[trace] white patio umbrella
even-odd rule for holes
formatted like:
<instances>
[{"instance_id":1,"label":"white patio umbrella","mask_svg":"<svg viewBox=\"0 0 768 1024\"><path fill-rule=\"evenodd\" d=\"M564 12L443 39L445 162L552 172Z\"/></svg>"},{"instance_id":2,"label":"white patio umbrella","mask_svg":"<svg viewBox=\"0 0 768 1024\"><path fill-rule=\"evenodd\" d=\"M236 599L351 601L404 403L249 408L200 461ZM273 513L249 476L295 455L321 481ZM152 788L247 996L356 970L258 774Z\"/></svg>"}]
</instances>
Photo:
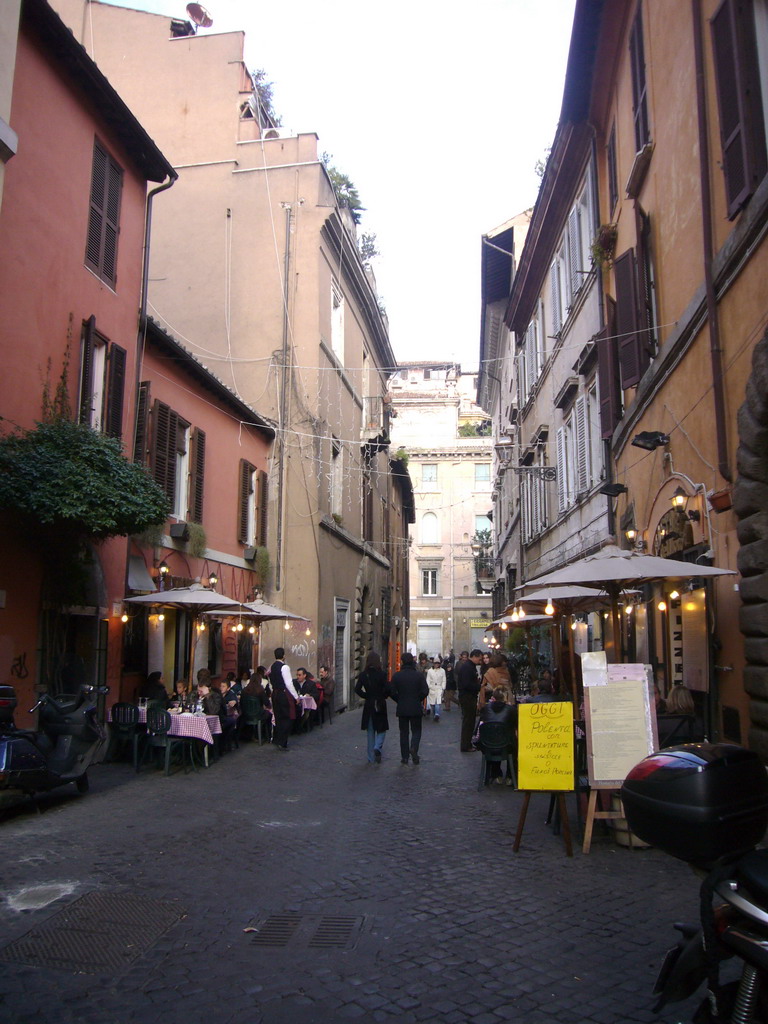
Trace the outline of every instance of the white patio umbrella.
<instances>
[{"instance_id":1,"label":"white patio umbrella","mask_svg":"<svg viewBox=\"0 0 768 1024\"><path fill-rule=\"evenodd\" d=\"M192 613L193 621L189 657L189 680L191 684L194 668L194 655L198 637L198 621L204 613L217 608L241 608L241 603L200 584L196 583L188 587L172 589L126 598L124 602L159 608L170 608Z\"/></svg>"},{"instance_id":2,"label":"white patio umbrella","mask_svg":"<svg viewBox=\"0 0 768 1024\"><path fill-rule=\"evenodd\" d=\"M307 617L292 613L279 608L262 601L247 602L244 607L255 613L258 617L264 621L279 619L310 621Z\"/></svg>"},{"instance_id":3,"label":"white patio umbrella","mask_svg":"<svg viewBox=\"0 0 768 1024\"><path fill-rule=\"evenodd\" d=\"M656 582L667 579L683 579L693 577L712 577L734 573L733 570L723 569L626 550L610 544L597 552L554 571L530 580L527 585L545 588L549 585L568 584L597 586L606 591L611 600L614 638L614 651L618 652L619 639L618 604L619 595L622 590L635 584Z\"/></svg>"},{"instance_id":4,"label":"white patio umbrella","mask_svg":"<svg viewBox=\"0 0 768 1024\"><path fill-rule=\"evenodd\" d=\"M283 619L287 621L311 621L306 617L292 613L262 601L256 601L209 610L206 614L213 617L223 618L228 617L236 617L240 620L249 620L253 626L260 627L263 622L267 621ZM257 640L259 652L261 648L260 631ZM256 632L252 628L250 632Z\"/></svg>"}]
</instances>

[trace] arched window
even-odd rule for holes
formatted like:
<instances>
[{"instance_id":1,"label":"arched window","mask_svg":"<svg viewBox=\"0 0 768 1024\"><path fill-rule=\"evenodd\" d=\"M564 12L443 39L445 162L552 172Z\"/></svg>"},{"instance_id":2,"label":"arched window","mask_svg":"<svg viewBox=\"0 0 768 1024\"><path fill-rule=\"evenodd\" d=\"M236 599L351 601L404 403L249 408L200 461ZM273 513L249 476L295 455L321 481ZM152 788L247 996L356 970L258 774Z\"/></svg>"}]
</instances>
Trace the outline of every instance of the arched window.
<instances>
[{"instance_id":1,"label":"arched window","mask_svg":"<svg viewBox=\"0 0 768 1024\"><path fill-rule=\"evenodd\" d=\"M421 540L422 544L439 544L438 520L436 514L431 512L427 512L422 516L421 525Z\"/></svg>"}]
</instances>

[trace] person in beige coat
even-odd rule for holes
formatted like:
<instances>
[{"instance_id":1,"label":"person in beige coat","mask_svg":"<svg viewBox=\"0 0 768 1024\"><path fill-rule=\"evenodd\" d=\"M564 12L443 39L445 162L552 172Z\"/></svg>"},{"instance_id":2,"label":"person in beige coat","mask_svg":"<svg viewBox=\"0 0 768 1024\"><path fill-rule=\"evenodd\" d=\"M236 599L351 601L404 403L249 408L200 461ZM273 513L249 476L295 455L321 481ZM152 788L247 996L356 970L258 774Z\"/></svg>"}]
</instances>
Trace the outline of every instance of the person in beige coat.
<instances>
[{"instance_id":1,"label":"person in beige coat","mask_svg":"<svg viewBox=\"0 0 768 1024\"><path fill-rule=\"evenodd\" d=\"M441 713L443 692L446 686L446 674L439 658L435 658L432 665L428 670L426 676L429 692L427 700L432 712L434 722L439 722Z\"/></svg>"}]
</instances>

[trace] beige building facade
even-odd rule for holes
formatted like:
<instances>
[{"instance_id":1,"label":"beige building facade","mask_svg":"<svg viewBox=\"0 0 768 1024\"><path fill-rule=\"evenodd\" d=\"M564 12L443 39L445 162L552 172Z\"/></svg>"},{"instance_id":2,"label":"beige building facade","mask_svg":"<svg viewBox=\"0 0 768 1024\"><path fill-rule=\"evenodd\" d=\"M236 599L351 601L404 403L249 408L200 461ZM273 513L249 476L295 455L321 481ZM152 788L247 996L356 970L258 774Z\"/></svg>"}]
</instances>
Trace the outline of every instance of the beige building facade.
<instances>
[{"instance_id":1,"label":"beige building facade","mask_svg":"<svg viewBox=\"0 0 768 1024\"><path fill-rule=\"evenodd\" d=\"M491 594L495 573L491 549L491 441L487 416L475 403L477 374L463 373L457 363L405 363L390 381L393 447L405 454L414 489L415 517L410 540L410 619L407 638L409 650L432 656L477 647L485 650L485 631L491 620Z\"/></svg>"},{"instance_id":2,"label":"beige building facade","mask_svg":"<svg viewBox=\"0 0 768 1024\"><path fill-rule=\"evenodd\" d=\"M268 476L267 545L271 566L264 598L310 620L285 632L281 626L263 626L263 659L271 659L271 647L284 645L291 667L329 665L337 677L337 703L348 703L351 682L371 649L385 658L398 639L394 622L406 619L392 582L392 562L400 547L390 541L389 519L402 514L401 487L392 488L387 437L386 381L394 358L372 275L359 256L355 224L349 210L340 208L313 134L295 135L275 125L243 60L244 33L197 33L190 22L99 3L59 0L58 6L76 34L174 164L180 178L153 219L148 313L177 338L238 396L273 422L277 431Z\"/></svg>"}]
</instances>

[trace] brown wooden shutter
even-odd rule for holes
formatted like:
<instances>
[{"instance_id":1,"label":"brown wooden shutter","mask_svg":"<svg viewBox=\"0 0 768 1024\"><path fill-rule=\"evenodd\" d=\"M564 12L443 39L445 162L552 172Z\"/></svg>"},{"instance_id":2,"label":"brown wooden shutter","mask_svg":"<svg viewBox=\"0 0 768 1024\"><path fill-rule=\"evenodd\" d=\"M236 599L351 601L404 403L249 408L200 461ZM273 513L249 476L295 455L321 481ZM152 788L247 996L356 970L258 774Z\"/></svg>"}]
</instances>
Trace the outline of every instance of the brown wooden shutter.
<instances>
[{"instance_id":1,"label":"brown wooden shutter","mask_svg":"<svg viewBox=\"0 0 768 1024\"><path fill-rule=\"evenodd\" d=\"M724 0L712 18L711 27L718 99L723 165L729 220L734 218L766 173L766 145L755 38L753 4L747 0Z\"/></svg>"},{"instance_id":2,"label":"brown wooden shutter","mask_svg":"<svg viewBox=\"0 0 768 1024\"><path fill-rule=\"evenodd\" d=\"M268 536L268 477L265 471L259 470L257 474L258 499L257 510L257 531L256 544L259 546L267 546Z\"/></svg>"},{"instance_id":3,"label":"brown wooden shutter","mask_svg":"<svg viewBox=\"0 0 768 1024\"><path fill-rule=\"evenodd\" d=\"M189 508L188 518L193 522L202 523L203 517L204 473L205 465L205 451L206 437L205 432L199 429L193 429L191 443L191 457L190 461L191 469Z\"/></svg>"},{"instance_id":4,"label":"brown wooden shutter","mask_svg":"<svg viewBox=\"0 0 768 1024\"><path fill-rule=\"evenodd\" d=\"M101 255L103 231L105 216L107 154L97 141L94 146L90 200L85 262L95 273L100 275L101 267Z\"/></svg>"},{"instance_id":5,"label":"brown wooden shutter","mask_svg":"<svg viewBox=\"0 0 768 1024\"><path fill-rule=\"evenodd\" d=\"M122 438L122 427L125 375L127 355L125 350L119 346L112 344L109 351L109 359L107 377L107 387L105 421L105 432L110 436L117 438Z\"/></svg>"},{"instance_id":6,"label":"brown wooden shutter","mask_svg":"<svg viewBox=\"0 0 768 1024\"><path fill-rule=\"evenodd\" d=\"M163 489L171 502L175 502L176 486L176 458L178 427L178 416L165 404L156 399L153 408L153 440L151 466L154 478Z\"/></svg>"},{"instance_id":7,"label":"brown wooden shutter","mask_svg":"<svg viewBox=\"0 0 768 1024\"><path fill-rule=\"evenodd\" d=\"M114 286L116 282L117 243L122 185L122 170L109 156L101 144L97 140L94 145L88 229L87 234L85 263L103 279Z\"/></svg>"},{"instance_id":8,"label":"brown wooden shutter","mask_svg":"<svg viewBox=\"0 0 768 1024\"><path fill-rule=\"evenodd\" d=\"M602 329L596 337L596 344L598 360L598 380L601 438L610 439L621 417L621 396L619 382L616 340L607 327Z\"/></svg>"},{"instance_id":9,"label":"brown wooden shutter","mask_svg":"<svg viewBox=\"0 0 768 1024\"><path fill-rule=\"evenodd\" d=\"M245 544L249 544L248 529L250 504L252 500L251 483L254 468L249 462L241 459L239 471L239 493L238 516L238 542Z\"/></svg>"},{"instance_id":10,"label":"brown wooden shutter","mask_svg":"<svg viewBox=\"0 0 768 1024\"><path fill-rule=\"evenodd\" d=\"M104 228L103 258L102 271L103 278L112 284L116 284L117 270L117 245L119 229L119 218L122 182L122 171L113 161L109 160L107 168L106 211L106 218Z\"/></svg>"},{"instance_id":11,"label":"brown wooden shutter","mask_svg":"<svg viewBox=\"0 0 768 1024\"><path fill-rule=\"evenodd\" d=\"M140 383L138 396L133 459L135 463L146 465L147 458L148 425L150 402L150 383L146 381Z\"/></svg>"},{"instance_id":12,"label":"brown wooden shutter","mask_svg":"<svg viewBox=\"0 0 768 1024\"><path fill-rule=\"evenodd\" d=\"M640 333L638 329L638 303L635 252L632 247L615 260L614 267L616 290L616 326L621 384L624 389L637 386L647 364L647 356L641 352Z\"/></svg>"},{"instance_id":13,"label":"brown wooden shutter","mask_svg":"<svg viewBox=\"0 0 768 1024\"><path fill-rule=\"evenodd\" d=\"M79 423L91 424L93 390L93 358L96 317L92 316L84 323L82 339L80 385L79 408Z\"/></svg>"}]
</instances>

